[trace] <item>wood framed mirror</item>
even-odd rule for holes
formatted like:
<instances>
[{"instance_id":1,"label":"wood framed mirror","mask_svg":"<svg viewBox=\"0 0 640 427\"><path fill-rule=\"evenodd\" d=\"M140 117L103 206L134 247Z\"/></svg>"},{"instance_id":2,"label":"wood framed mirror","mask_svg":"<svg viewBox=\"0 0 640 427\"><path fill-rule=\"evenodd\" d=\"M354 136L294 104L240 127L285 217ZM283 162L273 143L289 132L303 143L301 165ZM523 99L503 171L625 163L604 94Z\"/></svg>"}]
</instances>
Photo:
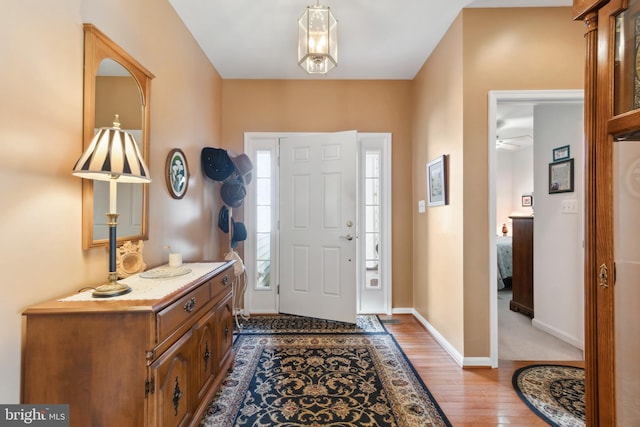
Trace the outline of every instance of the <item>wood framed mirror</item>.
<instances>
[{"instance_id":1,"label":"wood framed mirror","mask_svg":"<svg viewBox=\"0 0 640 427\"><path fill-rule=\"evenodd\" d=\"M151 80L155 77L127 53L92 24L84 24L84 89L83 122L83 151L87 149L97 129L111 126L117 113L122 128L130 132L138 144L145 162L149 165L150 140L149 129ZM118 184L118 216L117 238L118 244L131 240L148 240L148 184ZM108 230L106 213L108 209L109 197L108 183L84 179L82 183L82 203L83 249L108 245Z\"/></svg>"}]
</instances>

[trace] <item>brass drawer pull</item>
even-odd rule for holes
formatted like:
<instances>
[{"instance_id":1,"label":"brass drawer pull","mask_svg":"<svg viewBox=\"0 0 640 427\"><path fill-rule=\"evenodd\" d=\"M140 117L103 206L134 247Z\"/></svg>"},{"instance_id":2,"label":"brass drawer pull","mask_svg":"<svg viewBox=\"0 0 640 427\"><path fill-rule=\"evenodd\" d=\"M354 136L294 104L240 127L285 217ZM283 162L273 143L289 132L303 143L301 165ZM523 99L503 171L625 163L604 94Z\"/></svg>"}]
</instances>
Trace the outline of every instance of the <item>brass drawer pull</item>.
<instances>
[{"instance_id":1,"label":"brass drawer pull","mask_svg":"<svg viewBox=\"0 0 640 427\"><path fill-rule=\"evenodd\" d=\"M221 282L223 285L227 285L229 283L229 279L227 275L224 275L221 280Z\"/></svg>"},{"instance_id":2,"label":"brass drawer pull","mask_svg":"<svg viewBox=\"0 0 640 427\"><path fill-rule=\"evenodd\" d=\"M192 297L191 299L184 304L184 310L189 313L190 313L194 310L196 305L196 301L195 297Z\"/></svg>"}]
</instances>

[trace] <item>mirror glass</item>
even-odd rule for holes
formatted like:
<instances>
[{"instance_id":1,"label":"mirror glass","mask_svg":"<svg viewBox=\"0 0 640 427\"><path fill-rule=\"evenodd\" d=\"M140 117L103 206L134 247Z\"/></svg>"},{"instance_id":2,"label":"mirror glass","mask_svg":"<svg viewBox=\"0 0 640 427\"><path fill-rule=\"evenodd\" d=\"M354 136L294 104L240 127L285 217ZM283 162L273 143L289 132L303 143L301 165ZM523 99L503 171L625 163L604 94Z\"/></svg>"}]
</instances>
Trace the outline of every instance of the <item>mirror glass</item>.
<instances>
[{"instance_id":1,"label":"mirror glass","mask_svg":"<svg viewBox=\"0 0 640 427\"><path fill-rule=\"evenodd\" d=\"M118 114L121 129L125 130L133 136L141 152L143 152L142 142L143 140L142 121L143 106L141 102L141 95L137 82L129 72L119 63L111 59L103 59L99 65L95 83L95 125L94 134L100 128L113 126L114 118ZM117 190L117 209L119 214L117 228L117 237L124 237L142 235L142 204L144 183L119 183ZM93 234L94 240L108 239L107 211L109 213L109 182L97 180L93 182L94 190Z\"/></svg>"},{"instance_id":2,"label":"mirror glass","mask_svg":"<svg viewBox=\"0 0 640 427\"><path fill-rule=\"evenodd\" d=\"M122 129L128 131L134 137L148 166L149 163L149 101L150 83L153 76L123 50L91 24L85 24L84 126L83 147L87 148L98 129L104 127L112 127L116 114ZM148 240L148 184L119 183L117 190L117 210L118 214L117 237L119 243L129 240ZM106 214L109 210L109 182L89 180L85 179L83 183L83 248L108 245L108 230Z\"/></svg>"}]
</instances>

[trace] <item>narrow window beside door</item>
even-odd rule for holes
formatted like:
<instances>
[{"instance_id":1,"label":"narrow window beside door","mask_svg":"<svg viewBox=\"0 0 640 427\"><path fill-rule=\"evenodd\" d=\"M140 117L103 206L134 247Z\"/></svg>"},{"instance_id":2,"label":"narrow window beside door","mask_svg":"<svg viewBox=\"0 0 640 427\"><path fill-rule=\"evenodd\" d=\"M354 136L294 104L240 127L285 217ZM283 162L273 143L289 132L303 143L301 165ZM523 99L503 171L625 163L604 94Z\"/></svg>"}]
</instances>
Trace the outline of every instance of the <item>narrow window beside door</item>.
<instances>
[{"instance_id":1,"label":"narrow window beside door","mask_svg":"<svg viewBox=\"0 0 640 427\"><path fill-rule=\"evenodd\" d=\"M376 150L367 150L365 154L365 246L366 280L365 287L375 289L380 287L379 278L379 269L380 213L380 152Z\"/></svg>"},{"instance_id":2,"label":"narrow window beside door","mask_svg":"<svg viewBox=\"0 0 640 427\"><path fill-rule=\"evenodd\" d=\"M272 199L271 188L272 184L271 175L271 152L266 150L258 150L256 153L256 180L257 192L256 196L257 222L256 238L257 242L256 249L256 270L257 274L256 289L271 289L271 227Z\"/></svg>"}]
</instances>

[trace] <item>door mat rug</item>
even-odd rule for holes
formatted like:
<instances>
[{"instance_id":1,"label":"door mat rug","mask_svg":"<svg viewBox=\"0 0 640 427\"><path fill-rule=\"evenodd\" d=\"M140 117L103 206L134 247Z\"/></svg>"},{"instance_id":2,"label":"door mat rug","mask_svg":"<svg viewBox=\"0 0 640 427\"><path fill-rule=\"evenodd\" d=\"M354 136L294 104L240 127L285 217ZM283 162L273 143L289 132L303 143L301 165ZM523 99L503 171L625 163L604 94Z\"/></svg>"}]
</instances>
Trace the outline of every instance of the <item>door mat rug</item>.
<instances>
[{"instance_id":1,"label":"door mat rug","mask_svg":"<svg viewBox=\"0 0 640 427\"><path fill-rule=\"evenodd\" d=\"M585 378L584 369L571 366L541 364L522 367L514 372L512 379L512 384L520 398L540 417L551 425L558 427L576 427L585 426L586 422L585 407Z\"/></svg>"},{"instance_id":2,"label":"door mat rug","mask_svg":"<svg viewBox=\"0 0 640 427\"><path fill-rule=\"evenodd\" d=\"M426 426L451 426L441 409L391 335L387 334L346 334L282 335L240 335L234 345L236 352L234 369L225 380L219 392L208 408L201 425L205 427L258 426L316 426L380 426L419 427Z\"/></svg>"},{"instance_id":3,"label":"door mat rug","mask_svg":"<svg viewBox=\"0 0 640 427\"><path fill-rule=\"evenodd\" d=\"M234 333L242 334L305 333L386 333L386 330L376 315L357 315L355 324L322 319L283 314L275 315L252 315L247 319L241 320L239 329L236 324Z\"/></svg>"}]
</instances>

